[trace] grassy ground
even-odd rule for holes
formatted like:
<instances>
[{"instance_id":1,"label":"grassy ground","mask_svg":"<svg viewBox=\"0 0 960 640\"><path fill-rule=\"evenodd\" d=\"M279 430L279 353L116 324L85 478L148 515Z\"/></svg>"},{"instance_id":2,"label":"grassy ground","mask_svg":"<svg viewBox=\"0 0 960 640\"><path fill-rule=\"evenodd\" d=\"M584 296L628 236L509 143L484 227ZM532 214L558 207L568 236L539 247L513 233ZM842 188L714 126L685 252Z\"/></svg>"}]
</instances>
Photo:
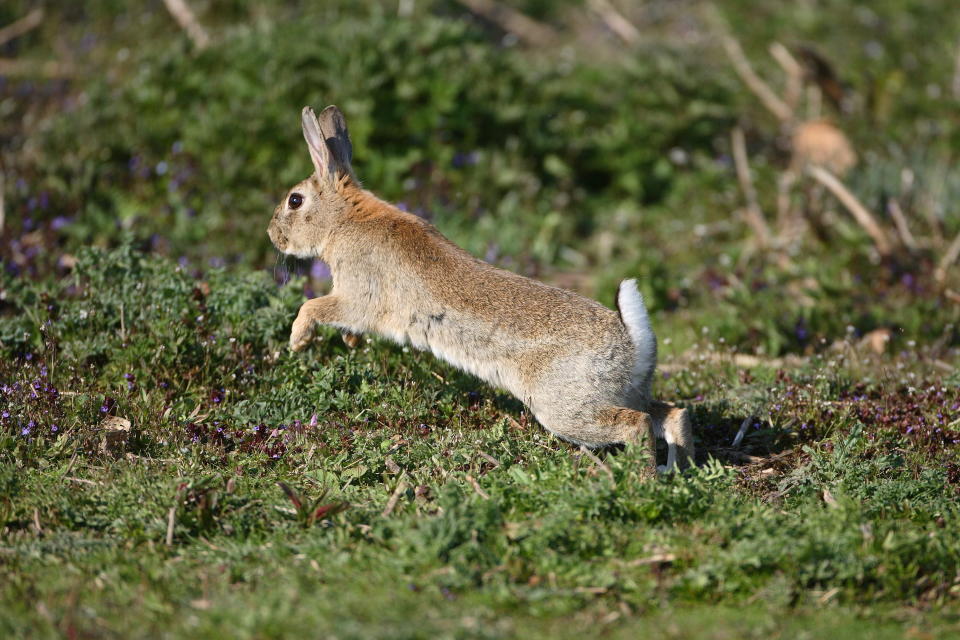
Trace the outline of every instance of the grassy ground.
<instances>
[{"instance_id":1,"label":"grassy ground","mask_svg":"<svg viewBox=\"0 0 960 640\"><path fill-rule=\"evenodd\" d=\"M847 85L848 106L826 112L850 137L862 160L845 181L893 233L886 203L896 198L919 241L882 257L838 204L803 183L790 196L809 228L776 251L757 251L737 212L743 203L730 157L729 130L743 124L761 206L773 223L778 179L787 163L779 128L740 87L696 2L624 10L645 37L638 49L623 48L579 3L516 3L559 33L557 44L530 50L449 2L415 3L413 17L398 19L395 3L331 3L314 10L279 2L270 12L246 2L195 4L217 45L196 53L157 2L135 19L105 0L79 10L53 5L42 28L6 46L4 54L31 63L81 51L66 79L14 74L0 82L0 129L6 201L0 278L0 633L6 637L638 637L953 637L960 632L960 398L958 268L934 271L957 231L956 100L948 95L960 10L917 2L795 4L757 17L754 3L724 2L719 10L767 78L766 44L815 44ZM284 347L298 304L329 286L322 264L277 263L263 231L275 200L310 167L297 130L299 107L335 101L345 110L354 136L357 171L371 188L430 219L469 250L511 269L582 290L609 303L618 278L640 276L662 346L657 394L694 412L699 466L683 474L641 480L639 452L623 448L598 452L600 462L543 431L517 401L434 359L370 336L353 351L329 330L304 354L290 355ZM28 2L0 8L0 25L26 12ZM741 447L730 446L741 425L748 427Z\"/></svg>"}]
</instances>

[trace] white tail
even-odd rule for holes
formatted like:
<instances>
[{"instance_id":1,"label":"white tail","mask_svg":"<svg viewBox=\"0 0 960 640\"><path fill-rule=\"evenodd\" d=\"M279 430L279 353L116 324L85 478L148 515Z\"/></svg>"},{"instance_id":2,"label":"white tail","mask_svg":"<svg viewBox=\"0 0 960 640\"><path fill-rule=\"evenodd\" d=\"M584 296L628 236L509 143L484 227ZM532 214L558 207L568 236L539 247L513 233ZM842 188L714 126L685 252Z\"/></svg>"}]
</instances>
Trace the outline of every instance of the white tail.
<instances>
[{"instance_id":1,"label":"white tail","mask_svg":"<svg viewBox=\"0 0 960 640\"><path fill-rule=\"evenodd\" d=\"M631 386L645 396L649 397L652 378L656 366L657 354L657 343L642 296L639 291L635 279L628 279L621 282L618 290L617 305L621 319L627 330L633 344L635 357L632 372Z\"/></svg>"}]
</instances>

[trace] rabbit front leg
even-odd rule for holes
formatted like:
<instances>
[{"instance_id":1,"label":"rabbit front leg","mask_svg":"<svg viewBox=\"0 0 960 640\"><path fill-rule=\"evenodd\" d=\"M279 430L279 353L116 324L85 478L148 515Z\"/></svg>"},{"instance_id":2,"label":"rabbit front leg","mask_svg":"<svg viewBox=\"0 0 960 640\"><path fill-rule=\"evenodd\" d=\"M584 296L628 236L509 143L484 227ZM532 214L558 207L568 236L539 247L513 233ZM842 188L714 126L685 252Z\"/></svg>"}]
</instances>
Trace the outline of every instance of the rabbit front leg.
<instances>
[{"instance_id":1,"label":"rabbit front leg","mask_svg":"<svg viewBox=\"0 0 960 640\"><path fill-rule=\"evenodd\" d=\"M346 331L341 332L342 339L348 348L352 349L356 348L359 344L362 338L362 334L344 330Z\"/></svg>"},{"instance_id":2,"label":"rabbit front leg","mask_svg":"<svg viewBox=\"0 0 960 640\"><path fill-rule=\"evenodd\" d=\"M295 352L300 351L305 348L312 338L315 324L327 324L342 327L346 324L341 307L341 301L333 294L309 300L302 305L292 326L289 345L291 350Z\"/></svg>"}]
</instances>

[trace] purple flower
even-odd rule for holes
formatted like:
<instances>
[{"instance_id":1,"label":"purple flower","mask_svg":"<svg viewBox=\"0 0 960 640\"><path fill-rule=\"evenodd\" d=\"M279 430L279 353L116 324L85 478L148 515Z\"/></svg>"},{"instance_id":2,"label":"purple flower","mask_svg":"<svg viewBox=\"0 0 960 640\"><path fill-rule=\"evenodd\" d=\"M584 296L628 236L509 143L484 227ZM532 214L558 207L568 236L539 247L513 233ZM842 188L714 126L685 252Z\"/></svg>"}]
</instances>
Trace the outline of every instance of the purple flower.
<instances>
[{"instance_id":1,"label":"purple flower","mask_svg":"<svg viewBox=\"0 0 960 640\"><path fill-rule=\"evenodd\" d=\"M109 411L109 407L107 404L103 404L100 408L101 413L106 413Z\"/></svg>"},{"instance_id":2,"label":"purple flower","mask_svg":"<svg viewBox=\"0 0 960 640\"><path fill-rule=\"evenodd\" d=\"M324 262L320 260L316 260L311 264L310 274L311 278L319 280L328 280L331 276L331 272L329 266Z\"/></svg>"},{"instance_id":3,"label":"purple flower","mask_svg":"<svg viewBox=\"0 0 960 640\"><path fill-rule=\"evenodd\" d=\"M24 427L21 431L21 436L26 436L30 435L31 430L30 427Z\"/></svg>"},{"instance_id":4,"label":"purple flower","mask_svg":"<svg viewBox=\"0 0 960 640\"><path fill-rule=\"evenodd\" d=\"M452 160L452 166L455 168L462 168L466 166L470 166L476 164L478 159L478 154L475 150L467 153L461 152L455 153Z\"/></svg>"},{"instance_id":5,"label":"purple flower","mask_svg":"<svg viewBox=\"0 0 960 640\"><path fill-rule=\"evenodd\" d=\"M51 427L51 432L54 433L58 432L59 430L59 429L58 425L54 424L52 424Z\"/></svg>"},{"instance_id":6,"label":"purple flower","mask_svg":"<svg viewBox=\"0 0 960 640\"><path fill-rule=\"evenodd\" d=\"M50 226L52 230L56 231L61 229L69 224L72 220L71 218L63 216L57 216L51 221Z\"/></svg>"},{"instance_id":7,"label":"purple flower","mask_svg":"<svg viewBox=\"0 0 960 640\"><path fill-rule=\"evenodd\" d=\"M311 417L309 422L309 426L314 427L316 427L318 423L318 416L315 412Z\"/></svg>"}]
</instances>

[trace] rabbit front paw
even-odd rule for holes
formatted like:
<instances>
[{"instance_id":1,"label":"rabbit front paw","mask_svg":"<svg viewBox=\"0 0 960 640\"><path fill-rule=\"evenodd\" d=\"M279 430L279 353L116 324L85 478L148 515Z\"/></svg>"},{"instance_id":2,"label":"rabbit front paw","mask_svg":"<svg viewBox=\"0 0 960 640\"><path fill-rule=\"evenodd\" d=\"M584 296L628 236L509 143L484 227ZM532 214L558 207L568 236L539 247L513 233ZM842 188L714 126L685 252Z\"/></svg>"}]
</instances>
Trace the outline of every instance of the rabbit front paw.
<instances>
[{"instance_id":1,"label":"rabbit front paw","mask_svg":"<svg viewBox=\"0 0 960 640\"><path fill-rule=\"evenodd\" d=\"M309 319L304 317L298 316L292 326L289 344L290 351L297 352L302 350L309 344L313 337L313 322Z\"/></svg>"}]
</instances>

